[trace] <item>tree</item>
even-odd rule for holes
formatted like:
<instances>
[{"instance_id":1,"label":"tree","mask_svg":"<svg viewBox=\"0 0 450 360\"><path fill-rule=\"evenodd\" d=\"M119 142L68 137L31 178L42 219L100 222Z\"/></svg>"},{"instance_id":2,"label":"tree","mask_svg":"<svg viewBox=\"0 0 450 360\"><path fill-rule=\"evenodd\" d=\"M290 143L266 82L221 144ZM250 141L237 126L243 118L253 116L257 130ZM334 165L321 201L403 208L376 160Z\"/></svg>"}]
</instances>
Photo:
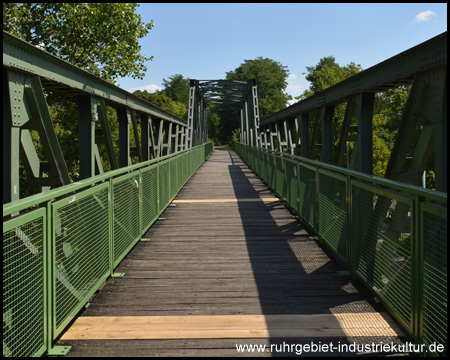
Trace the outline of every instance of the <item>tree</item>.
<instances>
[{"instance_id":1,"label":"tree","mask_svg":"<svg viewBox=\"0 0 450 360\"><path fill-rule=\"evenodd\" d=\"M227 80L247 81L253 79L257 79L257 86L260 120L286 107L287 102L293 98L284 92L287 86L287 80L289 73L287 67L273 60L266 58L259 57L253 60L246 60L236 69L226 73ZM240 126L240 112L238 107L222 105L213 108L218 112L220 120L216 127L217 131L217 140L223 144L228 144L232 142L233 135Z\"/></svg>"},{"instance_id":2,"label":"tree","mask_svg":"<svg viewBox=\"0 0 450 360\"><path fill-rule=\"evenodd\" d=\"M189 105L189 100L190 80L185 78L180 74L175 75L171 76L170 75L169 80L163 79L162 84L164 87L163 91L168 97L177 102L183 103L187 108Z\"/></svg>"},{"instance_id":3,"label":"tree","mask_svg":"<svg viewBox=\"0 0 450 360\"><path fill-rule=\"evenodd\" d=\"M153 58L142 55L138 40L149 33L153 26L153 22L143 23L136 11L138 4L120 3L3 3L3 29L8 32L40 48L104 79L113 83L119 77L131 76L135 78L142 78L146 70L145 62ZM72 181L77 181L79 164L78 141L79 136L76 101L74 97L64 93L56 93L45 90L55 130L57 134ZM114 109L107 107L113 139L118 138L117 118ZM36 131L31 131L40 161L46 160L39 144L39 137ZM25 176L21 177L21 198L30 195L22 184L25 180ZM104 170L109 170L106 154L102 153Z\"/></svg>"},{"instance_id":4,"label":"tree","mask_svg":"<svg viewBox=\"0 0 450 360\"><path fill-rule=\"evenodd\" d=\"M188 108L181 102L175 101L171 98L163 91L158 91L154 93L149 93L146 91L137 90L133 94L140 97L161 108L187 121Z\"/></svg>"},{"instance_id":5,"label":"tree","mask_svg":"<svg viewBox=\"0 0 450 360\"><path fill-rule=\"evenodd\" d=\"M308 73L304 73L306 79L311 82L310 88L295 99L300 100L319 92L362 71L362 67L352 62L347 65L342 67L335 62L335 58L332 56L321 58L317 66L306 67Z\"/></svg>"},{"instance_id":6,"label":"tree","mask_svg":"<svg viewBox=\"0 0 450 360\"><path fill-rule=\"evenodd\" d=\"M8 32L65 60L104 79L112 82L119 77L131 76L142 79L147 69L143 62L153 59L142 55L138 40L147 35L154 25L152 21L146 24L141 21L141 17L135 12L138 4L134 3L3 3L3 29Z\"/></svg>"},{"instance_id":7,"label":"tree","mask_svg":"<svg viewBox=\"0 0 450 360\"><path fill-rule=\"evenodd\" d=\"M260 118L263 119L271 114L281 110L286 107L287 102L293 98L284 91L288 85L287 80L289 74L289 70L279 62L266 58L259 57L254 60L244 60L244 63L234 70L226 73L226 78L230 80L247 81L253 78L257 80L259 104Z\"/></svg>"}]
</instances>

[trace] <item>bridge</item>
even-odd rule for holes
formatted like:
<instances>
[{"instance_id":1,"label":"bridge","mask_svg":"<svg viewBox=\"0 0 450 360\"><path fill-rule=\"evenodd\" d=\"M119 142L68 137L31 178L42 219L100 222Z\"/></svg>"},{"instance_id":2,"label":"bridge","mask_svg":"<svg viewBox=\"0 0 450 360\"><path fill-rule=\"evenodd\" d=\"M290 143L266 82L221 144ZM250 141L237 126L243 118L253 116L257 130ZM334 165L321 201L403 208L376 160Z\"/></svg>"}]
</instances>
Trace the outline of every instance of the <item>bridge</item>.
<instances>
[{"instance_id":1,"label":"bridge","mask_svg":"<svg viewBox=\"0 0 450 360\"><path fill-rule=\"evenodd\" d=\"M248 346L258 346L263 356L313 352L322 355L378 353L382 355L405 353L446 356L447 332L447 37L446 32L262 120L259 116L256 81L191 80L188 121L179 118L40 49L3 32L3 355L10 357L57 355L76 356L253 356ZM375 94L404 85L412 86L384 178L373 176L373 118ZM79 180L72 182L45 97L50 93L70 96L77 105L79 128ZM240 108L241 140L230 149L208 143L206 108L209 103L226 103ZM341 103L346 108L337 148L332 143L334 110ZM428 160L434 160L435 190L424 188L421 183ZM116 111L119 133L118 144L113 143L111 109ZM20 198L21 170L32 195ZM354 143L351 159L345 154L347 142ZM45 161L38 156L36 136L45 155Z\"/></svg>"}]
</instances>

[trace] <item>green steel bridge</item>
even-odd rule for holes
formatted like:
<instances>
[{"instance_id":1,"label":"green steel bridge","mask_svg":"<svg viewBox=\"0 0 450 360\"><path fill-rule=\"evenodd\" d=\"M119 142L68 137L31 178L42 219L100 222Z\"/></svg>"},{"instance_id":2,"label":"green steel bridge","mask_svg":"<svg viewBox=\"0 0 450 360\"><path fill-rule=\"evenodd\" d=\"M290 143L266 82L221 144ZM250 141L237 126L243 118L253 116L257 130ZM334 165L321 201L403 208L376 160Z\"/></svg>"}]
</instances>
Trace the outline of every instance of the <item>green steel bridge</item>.
<instances>
[{"instance_id":1,"label":"green steel bridge","mask_svg":"<svg viewBox=\"0 0 450 360\"><path fill-rule=\"evenodd\" d=\"M282 271L285 277L292 276L292 289L300 278L307 279L308 250L317 259L316 245L330 255L340 272L322 275L341 285L342 278L360 285L367 298L375 298L389 324L398 329L402 341L435 346L426 355L446 356L447 336L447 32L441 34L264 119L259 119L257 81L191 80L188 121L182 119L5 32L3 35L3 355L10 357L65 355L71 346L70 329L90 311L106 314L94 301L111 284L127 281L127 255L138 260L153 233L162 240L156 241L154 265L167 256L166 266L176 261L181 269L184 263L190 279L204 266L219 283L221 261L244 271L242 253L230 254L225 240L215 243L213 229L228 225L226 232L243 224L245 238L265 263L256 282ZM306 289L322 294L318 301L335 301L330 285L310 278L295 295L272 295L260 314L239 301L222 313L201 313L156 311L141 319L144 332L133 339L174 339L162 329L172 321L200 326L201 321L223 323L223 327L254 323L256 338L313 338L324 343L328 337L347 340L364 336L358 332L346 333L343 325L328 335L330 321L340 325L348 320L346 311L333 313L328 305L309 306L307 314L291 314L300 305L282 302L282 296L295 297ZM384 178L373 176L373 119L375 94L405 85L412 86ZM72 182L45 97L48 92L72 97L77 104L79 124L79 181ZM212 102L240 107L241 135L233 150L217 149L208 141L206 108ZM289 234L292 251L306 273L296 274L297 264L269 272L272 257L282 257L273 246ZM249 329L235 328L233 336L202 327L202 335L178 335L176 339L250 339ZM345 104L345 115L336 150L333 146L333 116L337 104ZM194 254L197 238L207 237L201 251L214 258L189 265L189 254ZM430 158L434 161L435 191L422 187L424 170ZM119 130L118 151L116 155L107 107L116 110ZM32 195L20 199L20 168L24 169ZM190 283L187 279L170 284L167 299L178 285L184 295ZM359 323L370 322L377 310L360 313ZM147 314L152 292L140 300L142 313ZM35 133L45 154L45 162L37 155ZM304 321L309 323L317 320L318 327L305 334ZM106 152L110 170L104 172L100 153ZM162 328L146 328L152 318L161 320ZM353 142L352 157L346 159L346 145ZM282 225L266 211L274 211L285 221ZM130 339L111 330L111 336L119 341ZM247 295L263 303L261 286L255 295ZM172 237L189 239L166 247ZM128 310L115 315L120 324ZM293 243L308 247L296 253ZM181 259L176 258L177 249L184 251ZM233 185L222 183L229 175ZM209 204L205 209L192 204ZM214 281L203 286L214 287Z\"/></svg>"}]
</instances>

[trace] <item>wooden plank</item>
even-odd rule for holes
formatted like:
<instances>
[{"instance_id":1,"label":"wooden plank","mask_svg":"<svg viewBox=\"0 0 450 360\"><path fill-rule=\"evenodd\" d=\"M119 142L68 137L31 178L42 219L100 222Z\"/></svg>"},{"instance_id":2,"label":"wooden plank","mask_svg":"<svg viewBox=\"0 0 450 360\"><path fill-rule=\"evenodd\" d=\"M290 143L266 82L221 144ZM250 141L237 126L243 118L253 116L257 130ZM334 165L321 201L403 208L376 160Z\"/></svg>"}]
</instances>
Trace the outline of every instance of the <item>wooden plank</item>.
<instances>
[{"instance_id":1,"label":"wooden plank","mask_svg":"<svg viewBox=\"0 0 450 360\"><path fill-rule=\"evenodd\" d=\"M178 206L168 207L162 215L166 220L154 224L145 235L151 241L139 243L117 268L116 272L126 272L125 277L110 279L77 321L63 338L64 345L74 346L68 356L91 356L95 354L117 356L169 356L236 355L235 344L240 341L246 343L288 341L292 335L297 343L308 341L354 341L367 342L388 341L399 342L404 337L392 320L376 311L383 311L379 305L370 302L349 277L338 275L339 265L332 261L309 236L302 224L292 217L285 207L243 163L231 150L219 149L200 168L184 187L174 202ZM68 338L76 329L78 340Z\"/></svg>"},{"instance_id":2,"label":"wooden plank","mask_svg":"<svg viewBox=\"0 0 450 360\"><path fill-rule=\"evenodd\" d=\"M273 197L275 198L228 198L220 199L222 198L204 199L176 199L171 202L174 203L187 203L191 204L204 203L227 203L250 202L262 202L266 203L275 202L280 202L281 200L277 198Z\"/></svg>"},{"instance_id":3,"label":"wooden plank","mask_svg":"<svg viewBox=\"0 0 450 360\"><path fill-rule=\"evenodd\" d=\"M143 316L101 317L80 317L60 339L65 340L134 339L185 339L250 338L317 337L341 337L388 336L397 336L402 333L398 327L386 314L378 313L348 314L314 314L252 315L180 316Z\"/></svg>"}]
</instances>

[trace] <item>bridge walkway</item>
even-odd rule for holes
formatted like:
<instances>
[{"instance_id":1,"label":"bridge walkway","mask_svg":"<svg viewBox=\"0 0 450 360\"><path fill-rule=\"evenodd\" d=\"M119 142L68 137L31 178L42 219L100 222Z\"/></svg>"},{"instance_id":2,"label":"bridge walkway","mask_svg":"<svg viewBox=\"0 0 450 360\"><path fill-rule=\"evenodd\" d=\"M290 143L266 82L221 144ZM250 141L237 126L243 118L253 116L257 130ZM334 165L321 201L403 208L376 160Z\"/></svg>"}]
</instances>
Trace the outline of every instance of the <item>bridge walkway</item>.
<instances>
[{"instance_id":1,"label":"bridge walkway","mask_svg":"<svg viewBox=\"0 0 450 360\"><path fill-rule=\"evenodd\" d=\"M115 271L125 273L125 277L109 279L90 304L62 337L58 345L72 345L68 356L256 356L296 355L285 345L332 344L337 348L309 355L330 356L343 356L337 347L344 344L358 344L387 343L405 341L404 335L383 309L371 302L370 297L346 276L338 273L341 269L310 237L302 226L233 151L219 147L188 182L162 216L145 235L151 241L138 243ZM236 345L266 345L266 353L238 353ZM283 353L277 352L284 343ZM347 351L348 356L357 354Z\"/></svg>"}]
</instances>

